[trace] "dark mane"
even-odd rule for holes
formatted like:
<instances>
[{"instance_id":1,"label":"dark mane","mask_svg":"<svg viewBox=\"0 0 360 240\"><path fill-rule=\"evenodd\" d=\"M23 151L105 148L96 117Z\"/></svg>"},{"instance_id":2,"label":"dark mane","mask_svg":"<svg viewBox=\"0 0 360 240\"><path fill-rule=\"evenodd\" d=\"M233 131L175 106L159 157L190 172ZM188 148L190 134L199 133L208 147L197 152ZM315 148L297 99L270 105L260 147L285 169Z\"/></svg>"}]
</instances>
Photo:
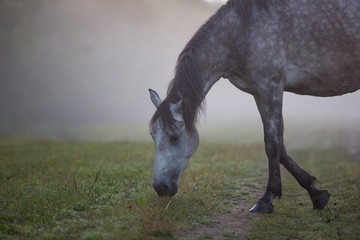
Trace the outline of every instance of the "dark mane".
<instances>
[{"instance_id":1,"label":"dark mane","mask_svg":"<svg viewBox=\"0 0 360 240\"><path fill-rule=\"evenodd\" d=\"M195 59L190 48L186 51L181 53L179 57L174 79L170 83L167 92L167 96L157 109L151 120L150 125L152 125L159 118L164 128L174 129L176 126L176 121L173 117L170 110L170 103L177 103L181 98L180 96L187 98L187 102L184 107L183 112L183 116L186 128L189 133L194 133L195 128L194 124L196 121L199 111L204 109L202 101L203 99L203 93L204 83L202 80L200 72Z\"/></svg>"}]
</instances>

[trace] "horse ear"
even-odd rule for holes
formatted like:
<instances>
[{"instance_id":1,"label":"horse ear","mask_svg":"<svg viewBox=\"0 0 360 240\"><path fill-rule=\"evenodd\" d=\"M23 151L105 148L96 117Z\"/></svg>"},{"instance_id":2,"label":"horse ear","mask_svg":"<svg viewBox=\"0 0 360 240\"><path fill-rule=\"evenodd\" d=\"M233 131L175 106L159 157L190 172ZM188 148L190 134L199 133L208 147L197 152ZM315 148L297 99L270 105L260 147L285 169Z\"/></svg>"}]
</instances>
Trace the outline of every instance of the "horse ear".
<instances>
[{"instance_id":1,"label":"horse ear","mask_svg":"<svg viewBox=\"0 0 360 240\"><path fill-rule=\"evenodd\" d=\"M156 107L157 109L161 103L161 100L159 96L154 90L150 89L149 88L150 96L151 100Z\"/></svg>"}]
</instances>

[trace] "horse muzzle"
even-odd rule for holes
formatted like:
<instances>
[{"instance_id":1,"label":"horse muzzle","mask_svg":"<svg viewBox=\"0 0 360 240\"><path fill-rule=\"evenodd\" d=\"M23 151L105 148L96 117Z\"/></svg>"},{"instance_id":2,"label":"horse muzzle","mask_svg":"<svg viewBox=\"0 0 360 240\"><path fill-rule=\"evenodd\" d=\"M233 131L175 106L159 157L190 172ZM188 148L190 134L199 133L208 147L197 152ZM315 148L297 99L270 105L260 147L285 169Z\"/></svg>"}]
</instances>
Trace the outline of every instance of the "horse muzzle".
<instances>
[{"instance_id":1,"label":"horse muzzle","mask_svg":"<svg viewBox=\"0 0 360 240\"><path fill-rule=\"evenodd\" d=\"M172 197L177 193L178 189L178 187L176 183L166 183L164 182L156 183L154 181L153 186L154 190L156 191L159 197Z\"/></svg>"}]
</instances>

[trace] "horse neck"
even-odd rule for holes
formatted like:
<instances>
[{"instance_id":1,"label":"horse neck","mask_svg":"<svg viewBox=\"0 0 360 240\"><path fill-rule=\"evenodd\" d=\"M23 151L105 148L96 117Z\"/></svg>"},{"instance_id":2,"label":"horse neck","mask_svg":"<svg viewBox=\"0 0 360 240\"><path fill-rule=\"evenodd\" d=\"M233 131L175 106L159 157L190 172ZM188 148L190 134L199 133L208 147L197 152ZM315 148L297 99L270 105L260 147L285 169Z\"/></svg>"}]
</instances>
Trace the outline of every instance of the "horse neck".
<instances>
[{"instance_id":1,"label":"horse neck","mask_svg":"<svg viewBox=\"0 0 360 240\"><path fill-rule=\"evenodd\" d=\"M168 94L165 100L167 104L177 102L181 97L188 96L187 109L184 110L184 117L187 125L193 130L193 125L197 118L199 110L203 110L203 100L213 85L222 77L226 75L229 68L231 57L233 55L235 39L239 39L238 32L240 21L237 11L232 7L225 5L212 17L203 25L190 41L180 55L178 61L175 73L175 78L170 83L168 90Z\"/></svg>"},{"instance_id":2,"label":"horse neck","mask_svg":"<svg viewBox=\"0 0 360 240\"><path fill-rule=\"evenodd\" d=\"M220 78L229 74L231 64L230 62L234 55L236 48L235 43L241 39L240 33L240 29L242 29L242 24L237 11L232 7L226 5L221 8L218 11L208 22L204 24L189 43L189 45L193 46L193 53L198 65L204 82L204 86L202 94L204 98L211 88Z\"/></svg>"}]
</instances>

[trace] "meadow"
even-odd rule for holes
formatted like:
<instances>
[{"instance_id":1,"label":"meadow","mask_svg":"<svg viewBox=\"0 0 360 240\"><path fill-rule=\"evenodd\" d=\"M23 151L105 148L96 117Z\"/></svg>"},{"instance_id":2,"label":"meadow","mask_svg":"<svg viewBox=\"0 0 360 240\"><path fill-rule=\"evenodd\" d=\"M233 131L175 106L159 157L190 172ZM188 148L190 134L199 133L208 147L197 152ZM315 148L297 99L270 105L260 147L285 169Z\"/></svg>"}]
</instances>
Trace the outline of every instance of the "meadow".
<instances>
[{"instance_id":1,"label":"meadow","mask_svg":"<svg viewBox=\"0 0 360 240\"><path fill-rule=\"evenodd\" d=\"M213 217L227 212L240 200L255 204L266 183L267 163L262 144L239 145L224 143L211 143L201 142L198 151L192 158L179 185L179 193L173 198L158 198L152 187L152 169L154 153L153 144L148 142L131 142L127 141L99 142L29 140L18 138L0 139L0 239L213 239L211 235L204 233L191 237L186 236L186 232L200 225L204 226L211 225ZM331 197L328 206L322 211L313 210L309 196L284 169L282 173L283 185L283 198L274 201L275 213L268 215L262 215L249 223L252 229L245 233L222 233L224 239L360 239L360 165L348 151L342 148L333 147L324 149L302 149L289 151L293 158L319 180L318 186L329 190Z\"/></svg>"}]
</instances>

